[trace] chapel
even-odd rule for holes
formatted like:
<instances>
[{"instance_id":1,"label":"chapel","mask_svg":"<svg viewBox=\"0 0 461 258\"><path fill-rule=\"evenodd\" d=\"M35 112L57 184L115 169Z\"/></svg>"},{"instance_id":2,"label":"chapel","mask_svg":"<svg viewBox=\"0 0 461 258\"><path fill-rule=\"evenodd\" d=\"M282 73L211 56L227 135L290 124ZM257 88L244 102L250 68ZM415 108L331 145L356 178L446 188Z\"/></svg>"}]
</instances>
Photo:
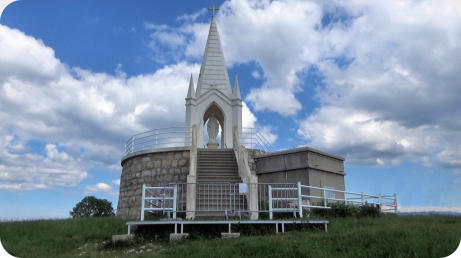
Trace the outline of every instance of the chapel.
<instances>
[{"instance_id":1,"label":"chapel","mask_svg":"<svg viewBox=\"0 0 461 258\"><path fill-rule=\"evenodd\" d=\"M185 121L184 126L154 129L134 135L126 142L125 153L121 161L122 169L117 215L126 218L144 219L145 212L161 211L166 212L182 213L186 219L195 219L199 217L216 217L227 218L231 216L245 217L252 220L256 220L268 212L272 215L274 193L276 185L284 185L284 189L300 189L286 193L287 197L297 195L300 201L296 203L281 200L279 205L286 205L278 211L298 211L302 216L302 208L316 207L317 199L310 198L301 200L301 194L318 198L336 199L345 198L343 194L334 190L345 191L344 158L305 146L286 150L275 150L267 140L255 128L242 128L242 101L238 78L235 77L233 88L231 86L214 11L218 8L213 8L213 13L200 70L196 86L191 74L185 101Z\"/></svg>"}]
</instances>

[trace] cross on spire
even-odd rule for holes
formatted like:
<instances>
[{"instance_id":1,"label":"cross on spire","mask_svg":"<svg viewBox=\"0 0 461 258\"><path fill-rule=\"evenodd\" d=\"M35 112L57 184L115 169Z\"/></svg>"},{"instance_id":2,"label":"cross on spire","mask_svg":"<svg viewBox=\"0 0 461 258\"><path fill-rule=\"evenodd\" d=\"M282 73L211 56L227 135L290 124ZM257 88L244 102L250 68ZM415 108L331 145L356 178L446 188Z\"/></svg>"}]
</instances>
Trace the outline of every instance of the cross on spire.
<instances>
[{"instance_id":1,"label":"cross on spire","mask_svg":"<svg viewBox=\"0 0 461 258\"><path fill-rule=\"evenodd\" d=\"M214 4L212 4L214 5L210 8L207 9L212 11L212 17L215 17L215 11L219 10L219 8L216 8Z\"/></svg>"}]
</instances>

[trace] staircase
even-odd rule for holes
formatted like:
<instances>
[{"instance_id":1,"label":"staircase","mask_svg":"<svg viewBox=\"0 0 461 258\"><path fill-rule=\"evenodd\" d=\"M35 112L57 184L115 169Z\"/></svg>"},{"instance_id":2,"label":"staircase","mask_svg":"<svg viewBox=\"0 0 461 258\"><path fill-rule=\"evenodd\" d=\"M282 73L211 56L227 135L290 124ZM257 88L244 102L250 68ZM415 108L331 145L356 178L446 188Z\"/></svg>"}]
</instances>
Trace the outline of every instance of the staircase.
<instances>
[{"instance_id":1,"label":"staircase","mask_svg":"<svg viewBox=\"0 0 461 258\"><path fill-rule=\"evenodd\" d=\"M217 218L221 219L226 215L225 210L228 211L227 216L234 215L234 209L241 210L247 207L246 197L239 194L238 183L242 182L238 172L238 168L233 149L198 149L197 164L197 189L196 210L197 208L196 216L200 217Z\"/></svg>"}]
</instances>

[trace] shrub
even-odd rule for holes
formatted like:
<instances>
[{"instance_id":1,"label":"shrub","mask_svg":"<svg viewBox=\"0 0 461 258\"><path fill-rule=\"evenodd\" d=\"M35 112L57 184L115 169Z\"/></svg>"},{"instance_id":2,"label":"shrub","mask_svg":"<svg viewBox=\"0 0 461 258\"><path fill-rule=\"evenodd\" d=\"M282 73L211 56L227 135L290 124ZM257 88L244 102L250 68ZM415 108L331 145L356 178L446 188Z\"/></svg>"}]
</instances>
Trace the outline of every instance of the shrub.
<instances>
[{"instance_id":1,"label":"shrub","mask_svg":"<svg viewBox=\"0 0 461 258\"><path fill-rule=\"evenodd\" d=\"M355 205L340 203L334 203L330 205L331 209L327 211L329 212L331 217L345 217L358 216L360 213L360 207L355 206Z\"/></svg>"},{"instance_id":2,"label":"shrub","mask_svg":"<svg viewBox=\"0 0 461 258\"><path fill-rule=\"evenodd\" d=\"M90 217L99 217L112 216L114 215L114 211L112 207L112 203L105 199L99 199L92 196L87 196L78 203L76 205L70 213L73 218Z\"/></svg>"},{"instance_id":3,"label":"shrub","mask_svg":"<svg viewBox=\"0 0 461 258\"><path fill-rule=\"evenodd\" d=\"M373 217L377 217L381 215L381 213L378 205L369 204L365 204L365 205L360 206L360 209L359 216L362 217L368 216Z\"/></svg>"},{"instance_id":4,"label":"shrub","mask_svg":"<svg viewBox=\"0 0 461 258\"><path fill-rule=\"evenodd\" d=\"M350 204L338 203L330 203L326 206L330 207L330 209L312 209L311 214L316 216L332 218L345 217L366 217L368 216L373 217L377 217L381 215L380 211L379 206L371 204L366 204L362 206L358 206ZM325 203L321 202L316 205L319 206L323 206Z\"/></svg>"}]
</instances>

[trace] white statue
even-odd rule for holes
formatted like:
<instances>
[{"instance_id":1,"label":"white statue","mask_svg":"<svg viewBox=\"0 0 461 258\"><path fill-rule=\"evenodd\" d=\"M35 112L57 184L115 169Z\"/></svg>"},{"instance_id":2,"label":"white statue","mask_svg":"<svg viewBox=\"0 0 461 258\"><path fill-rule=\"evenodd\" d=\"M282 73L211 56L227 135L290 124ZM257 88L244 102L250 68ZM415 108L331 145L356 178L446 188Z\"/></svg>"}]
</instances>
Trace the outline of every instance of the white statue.
<instances>
[{"instance_id":1,"label":"white statue","mask_svg":"<svg viewBox=\"0 0 461 258\"><path fill-rule=\"evenodd\" d=\"M207 128L208 135L209 139L209 141L207 145L210 148L217 148L219 144L218 143L216 139L219 131L219 125L218 121L214 115L215 114L211 114L211 116L208 121Z\"/></svg>"}]
</instances>

